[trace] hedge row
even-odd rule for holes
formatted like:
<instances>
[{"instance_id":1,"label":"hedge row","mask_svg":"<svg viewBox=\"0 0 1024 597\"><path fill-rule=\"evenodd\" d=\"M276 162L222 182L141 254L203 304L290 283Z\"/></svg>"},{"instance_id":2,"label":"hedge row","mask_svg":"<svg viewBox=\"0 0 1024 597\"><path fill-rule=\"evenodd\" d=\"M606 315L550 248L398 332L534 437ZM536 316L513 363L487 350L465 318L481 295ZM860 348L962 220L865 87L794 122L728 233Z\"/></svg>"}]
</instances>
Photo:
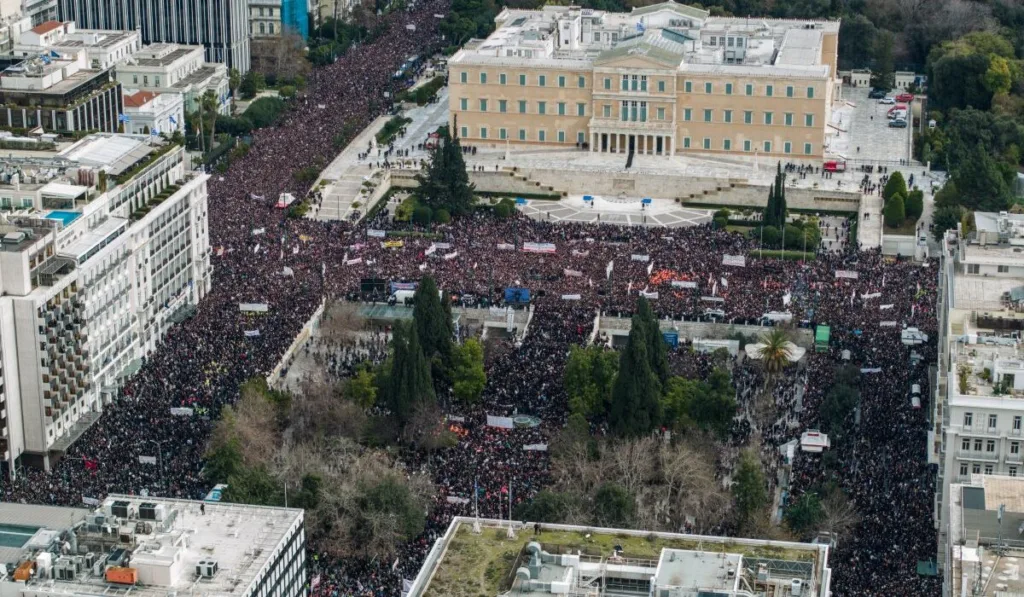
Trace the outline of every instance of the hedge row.
<instances>
[{"instance_id":1,"label":"hedge row","mask_svg":"<svg viewBox=\"0 0 1024 597\"><path fill-rule=\"evenodd\" d=\"M800 251L788 250L766 250L760 251L756 249L749 251L748 255L753 258L778 259L798 261L803 260L815 260L816 254L812 251L805 253Z\"/></svg>"}]
</instances>

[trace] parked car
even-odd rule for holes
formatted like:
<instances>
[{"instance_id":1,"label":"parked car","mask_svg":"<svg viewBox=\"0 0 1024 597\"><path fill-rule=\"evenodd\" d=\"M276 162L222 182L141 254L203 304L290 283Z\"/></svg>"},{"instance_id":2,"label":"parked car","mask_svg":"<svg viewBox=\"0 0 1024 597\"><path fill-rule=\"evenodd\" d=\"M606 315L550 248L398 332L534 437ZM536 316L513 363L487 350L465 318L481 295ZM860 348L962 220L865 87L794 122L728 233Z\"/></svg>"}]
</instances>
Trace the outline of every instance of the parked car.
<instances>
[{"instance_id":1,"label":"parked car","mask_svg":"<svg viewBox=\"0 0 1024 597\"><path fill-rule=\"evenodd\" d=\"M913 101L915 97L913 94L907 93L901 93L895 97L896 101L901 102L908 102L908 103Z\"/></svg>"},{"instance_id":2,"label":"parked car","mask_svg":"<svg viewBox=\"0 0 1024 597\"><path fill-rule=\"evenodd\" d=\"M906 111L908 108L907 104L898 103L888 110L888 115L892 116L891 115L899 111Z\"/></svg>"},{"instance_id":3,"label":"parked car","mask_svg":"<svg viewBox=\"0 0 1024 597\"><path fill-rule=\"evenodd\" d=\"M907 117L907 110L897 110L888 114L888 119L891 120L903 119L904 121Z\"/></svg>"},{"instance_id":4,"label":"parked car","mask_svg":"<svg viewBox=\"0 0 1024 597\"><path fill-rule=\"evenodd\" d=\"M868 95L869 99L880 99L886 97L886 91L879 89L872 89Z\"/></svg>"},{"instance_id":5,"label":"parked car","mask_svg":"<svg viewBox=\"0 0 1024 597\"><path fill-rule=\"evenodd\" d=\"M879 100L879 104L895 104L895 100L894 98L890 96L885 96L887 97L884 97Z\"/></svg>"},{"instance_id":6,"label":"parked car","mask_svg":"<svg viewBox=\"0 0 1024 597\"><path fill-rule=\"evenodd\" d=\"M889 127L894 128L906 128L908 125L908 121L902 118L897 118L889 121Z\"/></svg>"}]
</instances>

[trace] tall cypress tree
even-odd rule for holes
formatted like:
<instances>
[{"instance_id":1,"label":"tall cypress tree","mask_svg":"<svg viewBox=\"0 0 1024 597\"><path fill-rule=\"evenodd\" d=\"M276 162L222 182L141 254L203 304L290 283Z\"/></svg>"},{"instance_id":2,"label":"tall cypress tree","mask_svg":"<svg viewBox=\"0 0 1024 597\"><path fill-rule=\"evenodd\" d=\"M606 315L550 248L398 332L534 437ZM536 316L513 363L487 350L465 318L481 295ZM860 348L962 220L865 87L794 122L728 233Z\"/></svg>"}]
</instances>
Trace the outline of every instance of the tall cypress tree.
<instances>
[{"instance_id":1,"label":"tall cypress tree","mask_svg":"<svg viewBox=\"0 0 1024 597\"><path fill-rule=\"evenodd\" d=\"M442 127L439 132L439 142L430 152L430 161L425 172L416 176L419 184L417 196L421 202L435 210L446 209L453 215L463 215L469 213L472 206L475 187L469 183L468 175L459 140L452 137L447 127Z\"/></svg>"},{"instance_id":2,"label":"tall cypress tree","mask_svg":"<svg viewBox=\"0 0 1024 597\"><path fill-rule=\"evenodd\" d=\"M785 194L785 174L782 170L780 161L777 166L777 172L774 183L770 187L768 201L764 213L764 226L776 226L781 229L785 225L787 209Z\"/></svg>"},{"instance_id":3,"label":"tall cypress tree","mask_svg":"<svg viewBox=\"0 0 1024 597\"><path fill-rule=\"evenodd\" d=\"M774 226L774 215L776 212L775 204L776 200L775 188L774 184L770 185L769 194L766 206L763 213L763 226Z\"/></svg>"},{"instance_id":4,"label":"tall cypress tree","mask_svg":"<svg viewBox=\"0 0 1024 597\"><path fill-rule=\"evenodd\" d=\"M421 403L436 400L429 364L423 353L415 324L398 322L394 325L392 342L393 352L390 369L383 398L385 403L400 421L405 422L415 411L416 406Z\"/></svg>"},{"instance_id":5,"label":"tall cypress tree","mask_svg":"<svg viewBox=\"0 0 1024 597\"><path fill-rule=\"evenodd\" d=\"M414 296L414 310L413 315L419 338L424 354L428 361L433 360L436 355L445 366L449 365L452 352L453 332L450 309L445 309L439 296L439 291L433 278L428 276L421 279Z\"/></svg>"},{"instance_id":6,"label":"tall cypress tree","mask_svg":"<svg viewBox=\"0 0 1024 597\"><path fill-rule=\"evenodd\" d=\"M638 303L637 314L641 317L646 327L648 356L652 370L658 378L662 385L668 380L668 369L666 345L662 336L658 320L653 311L650 303L646 297L640 296Z\"/></svg>"},{"instance_id":7,"label":"tall cypress tree","mask_svg":"<svg viewBox=\"0 0 1024 597\"><path fill-rule=\"evenodd\" d=\"M621 354L618 374L613 388L608 420L614 433L620 436L635 437L650 433L660 421L660 384L656 374L652 371L648 353L648 327L639 315L634 315L627 345Z\"/></svg>"}]
</instances>

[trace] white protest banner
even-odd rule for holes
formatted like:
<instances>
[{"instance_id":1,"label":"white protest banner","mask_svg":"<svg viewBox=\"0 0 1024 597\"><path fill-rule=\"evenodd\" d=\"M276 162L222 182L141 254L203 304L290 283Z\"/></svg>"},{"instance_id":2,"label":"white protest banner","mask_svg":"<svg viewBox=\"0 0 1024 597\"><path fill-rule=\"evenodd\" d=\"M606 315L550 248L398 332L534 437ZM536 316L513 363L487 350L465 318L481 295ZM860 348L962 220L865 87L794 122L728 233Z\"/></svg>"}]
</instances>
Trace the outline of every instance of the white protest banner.
<instances>
[{"instance_id":1,"label":"white protest banner","mask_svg":"<svg viewBox=\"0 0 1024 597\"><path fill-rule=\"evenodd\" d=\"M463 498L456 496L450 496L450 495L446 497L447 503L458 504L464 504L462 505L468 504L470 500L467 498Z\"/></svg>"},{"instance_id":2,"label":"white protest banner","mask_svg":"<svg viewBox=\"0 0 1024 597\"><path fill-rule=\"evenodd\" d=\"M879 323L880 328L881 327L896 327L899 325L898 322L894 321L884 321Z\"/></svg>"},{"instance_id":3,"label":"white protest banner","mask_svg":"<svg viewBox=\"0 0 1024 597\"><path fill-rule=\"evenodd\" d=\"M386 237L386 232L383 230L371 229L367 229L366 233L367 237L382 238Z\"/></svg>"},{"instance_id":4,"label":"white protest banner","mask_svg":"<svg viewBox=\"0 0 1024 597\"><path fill-rule=\"evenodd\" d=\"M654 262L652 261L650 262L649 263L647 269L647 274L650 276L653 270L654 264Z\"/></svg>"},{"instance_id":5,"label":"white protest banner","mask_svg":"<svg viewBox=\"0 0 1024 597\"><path fill-rule=\"evenodd\" d=\"M582 277L583 273L581 271L568 269L564 269L563 272L565 276L576 277Z\"/></svg>"},{"instance_id":6,"label":"white protest banner","mask_svg":"<svg viewBox=\"0 0 1024 597\"><path fill-rule=\"evenodd\" d=\"M259 251L262 245L258 244L254 247L253 253L254 251L254 254L258 254Z\"/></svg>"},{"instance_id":7,"label":"white protest banner","mask_svg":"<svg viewBox=\"0 0 1024 597\"><path fill-rule=\"evenodd\" d=\"M723 256L722 265L740 267L745 267L745 255L731 255L725 254Z\"/></svg>"},{"instance_id":8,"label":"white protest banner","mask_svg":"<svg viewBox=\"0 0 1024 597\"><path fill-rule=\"evenodd\" d=\"M784 306L788 306L791 302L792 298L791 294L787 292L782 298Z\"/></svg>"},{"instance_id":9,"label":"white protest banner","mask_svg":"<svg viewBox=\"0 0 1024 597\"><path fill-rule=\"evenodd\" d=\"M82 500L83 504L91 506L98 506L102 504L100 500L95 498L89 497L83 495Z\"/></svg>"},{"instance_id":10,"label":"white protest banner","mask_svg":"<svg viewBox=\"0 0 1024 597\"><path fill-rule=\"evenodd\" d=\"M452 245L450 243L444 242L438 242L433 244L435 245L437 249L451 249Z\"/></svg>"},{"instance_id":11,"label":"white protest banner","mask_svg":"<svg viewBox=\"0 0 1024 597\"><path fill-rule=\"evenodd\" d=\"M258 337L260 336L260 332L257 328L257 330L245 330L244 332L244 336L247 337Z\"/></svg>"},{"instance_id":12,"label":"white protest banner","mask_svg":"<svg viewBox=\"0 0 1024 597\"><path fill-rule=\"evenodd\" d=\"M659 298L659 292L656 291L652 292L642 291L641 290L640 295L648 299L654 300Z\"/></svg>"},{"instance_id":13,"label":"white protest banner","mask_svg":"<svg viewBox=\"0 0 1024 597\"><path fill-rule=\"evenodd\" d=\"M715 296L703 296L702 295L701 300L711 302L724 302L725 300L724 298Z\"/></svg>"},{"instance_id":14,"label":"white protest banner","mask_svg":"<svg viewBox=\"0 0 1024 597\"><path fill-rule=\"evenodd\" d=\"M539 443L537 444L529 444L522 446L525 451L548 451L548 445L543 443Z\"/></svg>"},{"instance_id":15,"label":"white protest banner","mask_svg":"<svg viewBox=\"0 0 1024 597\"><path fill-rule=\"evenodd\" d=\"M581 300L581 295L579 294L564 294L560 297L564 300L572 300L576 301Z\"/></svg>"},{"instance_id":16,"label":"white protest banner","mask_svg":"<svg viewBox=\"0 0 1024 597\"><path fill-rule=\"evenodd\" d=\"M437 247L434 245L429 246L424 252L425 255L429 256L433 254L437 251Z\"/></svg>"},{"instance_id":17,"label":"white protest banner","mask_svg":"<svg viewBox=\"0 0 1024 597\"><path fill-rule=\"evenodd\" d=\"M864 374L868 374L881 373L883 369L879 368L863 368L859 371Z\"/></svg>"},{"instance_id":18,"label":"white protest banner","mask_svg":"<svg viewBox=\"0 0 1024 597\"><path fill-rule=\"evenodd\" d=\"M286 277L294 277L294 273L293 269L287 266L285 266L282 271L282 275Z\"/></svg>"},{"instance_id":19,"label":"white protest banner","mask_svg":"<svg viewBox=\"0 0 1024 597\"><path fill-rule=\"evenodd\" d=\"M458 251L454 251L454 252L443 255L443 259L448 260L455 259L458 255Z\"/></svg>"},{"instance_id":20,"label":"white protest banner","mask_svg":"<svg viewBox=\"0 0 1024 597\"><path fill-rule=\"evenodd\" d=\"M524 242L522 251L529 253L556 253L556 248L555 244L551 243Z\"/></svg>"},{"instance_id":21,"label":"white protest banner","mask_svg":"<svg viewBox=\"0 0 1024 597\"><path fill-rule=\"evenodd\" d=\"M834 273L836 279L844 278L851 279L858 279L859 275L857 271L841 270L836 270Z\"/></svg>"},{"instance_id":22,"label":"white protest banner","mask_svg":"<svg viewBox=\"0 0 1024 597\"><path fill-rule=\"evenodd\" d=\"M455 422L464 423L465 421L465 417L461 416L449 415L447 415L447 420Z\"/></svg>"},{"instance_id":23,"label":"white protest banner","mask_svg":"<svg viewBox=\"0 0 1024 597\"><path fill-rule=\"evenodd\" d=\"M264 303L239 303L239 310L242 312L256 312L263 313L267 312L269 308L268 304Z\"/></svg>"},{"instance_id":24,"label":"white protest banner","mask_svg":"<svg viewBox=\"0 0 1024 597\"><path fill-rule=\"evenodd\" d=\"M266 232L265 228L260 228L256 229L252 229L252 235L256 236L265 234Z\"/></svg>"},{"instance_id":25,"label":"white protest banner","mask_svg":"<svg viewBox=\"0 0 1024 597\"><path fill-rule=\"evenodd\" d=\"M881 297L881 293L879 292L874 292L876 293L863 294L861 295L862 299L863 300L867 300Z\"/></svg>"},{"instance_id":26,"label":"white protest banner","mask_svg":"<svg viewBox=\"0 0 1024 597\"><path fill-rule=\"evenodd\" d=\"M153 456L145 456L141 455L137 458L141 464L153 464L153 465L157 464L157 458Z\"/></svg>"},{"instance_id":27,"label":"white protest banner","mask_svg":"<svg viewBox=\"0 0 1024 597\"><path fill-rule=\"evenodd\" d=\"M643 262L647 262L650 260L650 256L645 254L631 254L631 261Z\"/></svg>"},{"instance_id":28,"label":"white protest banner","mask_svg":"<svg viewBox=\"0 0 1024 597\"><path fill-rule=\"evenodd\" d=\"M693 281L672 280L671 285L674 288L697 289L697 283Z\"/></svg>"},{"instance_id":29,"label":"white protest banner","mask_svg":"<svg viewBox=\"0 0 1024 597\"><path fill-rule=\"evenodd\" d=\"M610 278L612 272L614 268L614 260L610 260L607 265L606 268L606 278Z\"/></svg>"},{"instance_id":30,"label":"white protest banner","mask_svg":"<svg viewBox=\"0 0 1024 597\"><path fill-rule=\"evenodd\" d=\"M728 288L728 281L726 278L722 277L721 279L721 283L723 287L724 288Z\"/></svg>"},{"instance_id":31,"label":"white protest banner","mask_svg":"<svg viewBox=\"0 0 1024 597\"><path fill-rule=\"evenodd\" d=\"M514 250L515 246L511 244L507 243L497 243L496 248L499 250Z\"/></svg>"},{"instance_id":32,"label":"white protest banner","mask_svg":"<svg viewBox=\"0 0 1024 597\"><path fill-rule=\"evenodd\" d=\"M194 412L194 409L187 407L170 407L170 414L173 416L193 416Z\"/></svg>"},{"instance_id":33,"label":"white protest banner","mask_svg":"<svg viewBox=\"0 0 1024 597\"><path fill-rule=\"evenodd\" d=\"M500 428L511 429L515 426L511 417L504 417L487 415L487 426Z\"/></svg>"},{"instance_id":34,"label":"white protest banner","mask_svg":"<svg viewBox=\"0 0 1024 597\"><path fill-rule=\"evenodd\" d=\"M589 254L589 250L585 251L579 251L575 249L571 251L573 256L583 257L587 257Z\"/></svg>"},{"instance_id":35,"label":"white protest banner","mask_svg":"<svg viewBox=\"0 0 1024 597\"><path fill-rule=\"evenodd\" d=\"M344 261L345 265L355 265L363 262L361 257L358 257L353 259Z\"/></svg>"},{"instance_id":36,"label":"white protest banner","mask_svg":"<svg viewBox=\"0 0 1024 597\"><path fill-rule=\"evenodd\" d=\"M880 305L879 309L882 310L886 310L894 308L894 304L888 304L886 305Z\"/></svg>"}]
</instances>

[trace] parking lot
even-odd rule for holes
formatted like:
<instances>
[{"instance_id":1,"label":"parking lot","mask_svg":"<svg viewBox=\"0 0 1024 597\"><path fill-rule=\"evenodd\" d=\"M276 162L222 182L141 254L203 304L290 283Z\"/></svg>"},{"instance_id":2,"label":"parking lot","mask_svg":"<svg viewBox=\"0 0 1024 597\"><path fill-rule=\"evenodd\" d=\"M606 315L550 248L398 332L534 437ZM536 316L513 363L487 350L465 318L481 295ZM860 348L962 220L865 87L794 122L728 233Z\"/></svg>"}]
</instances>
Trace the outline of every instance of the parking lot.
<instances>
[{"instance_id":1,"label":"parking lot","mask_svg":"<svg viewBox=\"0 0 1024 597\"><path fill-rule=\"evenodd\" d=\"M869 90L865 88L843 87L843 94L846 104L837 106L833 113L832 123L834 135L831 139L831 151L844 157L852 163L898 164L911 160L911 146L912 128L890 128L887 114L892 105L880 104L878 100L867 98ZM899 93L894 91L890 95Z\"/></svg>"}]
</instances>

